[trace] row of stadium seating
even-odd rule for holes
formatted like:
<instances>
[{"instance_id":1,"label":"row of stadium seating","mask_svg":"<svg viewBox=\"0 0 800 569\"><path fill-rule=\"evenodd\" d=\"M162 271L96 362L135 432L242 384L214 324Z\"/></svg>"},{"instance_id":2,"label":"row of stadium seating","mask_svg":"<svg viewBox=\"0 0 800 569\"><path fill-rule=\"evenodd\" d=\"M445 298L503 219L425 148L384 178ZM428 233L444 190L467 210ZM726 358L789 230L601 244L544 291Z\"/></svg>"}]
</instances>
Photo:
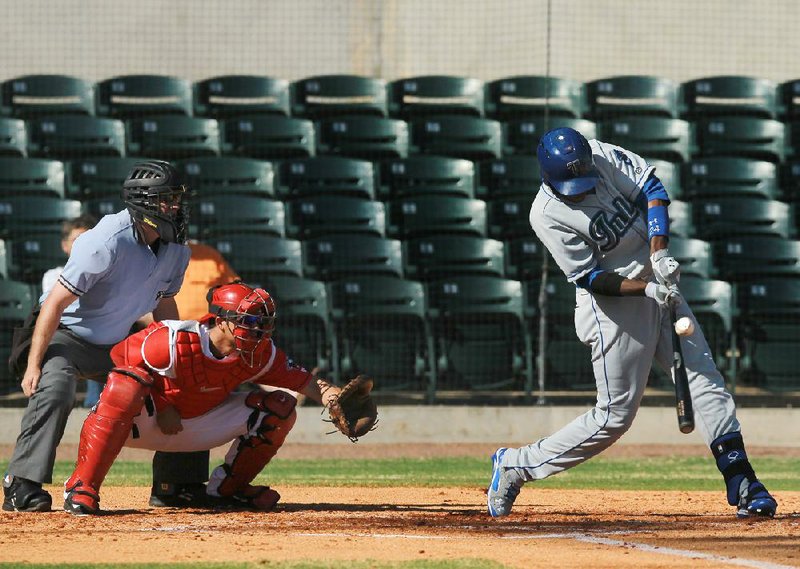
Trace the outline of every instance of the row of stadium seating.
<instances>
[{"instance_id":1,"label":"row of stadium seating","mask_svg":"<svg viewBox=\"0 0 800 569\"><path fill-rule=\"evenodd\" d=\"M679 84L667 78L652 76L624 76L600 78L585 84L565 78L534 76L508 77L485 83L473 78L450 76L425 76L404 78L388 82L376 78L342 75L308 77L292 83L282 79L267 76L235 75L215 77L194 83L178 77L151 75L128 75L109 78L96 84L76 77L57 75L31 75L8 79L0 84L2 99L0 115L20 117L57 113L75 113L117 118L129 118L155 113L217 118L246 114L261 113L311 118L354 113L405 118L435 114L462 114L500 119L543 114L546 107L549 114L595 120L629 114L695 118L733 114L792 120L800 117L800 78L777 85L768 79L746 76L716 76L699 78Z\"/></svg>"}]
</instances>

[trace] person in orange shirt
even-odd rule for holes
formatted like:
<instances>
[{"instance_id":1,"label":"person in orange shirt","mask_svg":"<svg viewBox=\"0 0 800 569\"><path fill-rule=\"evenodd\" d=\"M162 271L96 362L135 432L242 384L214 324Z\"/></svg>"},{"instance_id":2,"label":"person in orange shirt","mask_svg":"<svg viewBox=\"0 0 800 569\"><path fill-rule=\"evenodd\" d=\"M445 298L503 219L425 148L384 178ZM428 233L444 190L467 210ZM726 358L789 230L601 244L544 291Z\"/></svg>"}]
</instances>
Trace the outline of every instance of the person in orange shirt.
<instances>
[{"instance_id":1,"label":"person in orange shirt","mask_svg":"<svg viewBox=\"0 0 800 569\"><path fill-rule=\"evenodd\" d=\"M191 239L187 244L192 252L182 288L175 297L181 319L186 320L200 320L208 313L208 307L204 297L210 288L239 279L239 277L234 270L214 247Z\"/></svg>"}]
</instances>

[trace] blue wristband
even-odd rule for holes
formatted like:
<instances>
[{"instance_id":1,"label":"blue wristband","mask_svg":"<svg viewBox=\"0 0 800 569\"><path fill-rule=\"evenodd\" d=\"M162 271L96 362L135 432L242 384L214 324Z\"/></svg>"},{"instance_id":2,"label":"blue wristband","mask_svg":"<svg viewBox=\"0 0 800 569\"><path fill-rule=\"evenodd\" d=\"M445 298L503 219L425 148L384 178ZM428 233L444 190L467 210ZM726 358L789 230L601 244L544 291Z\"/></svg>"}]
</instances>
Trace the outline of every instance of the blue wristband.
<instances>
[{"instance_id":1,"label":"blue wristband","mask_svg":"<svg viewBox=\"0 0 800 569\"><path fill-rule=\"evenodd\" d=\"M669 223L668 210L667 206L660 205L656 206L652 206L648 208L648 239L651 239L656 236L669 236Z\"/></svg>"}]
</instances>

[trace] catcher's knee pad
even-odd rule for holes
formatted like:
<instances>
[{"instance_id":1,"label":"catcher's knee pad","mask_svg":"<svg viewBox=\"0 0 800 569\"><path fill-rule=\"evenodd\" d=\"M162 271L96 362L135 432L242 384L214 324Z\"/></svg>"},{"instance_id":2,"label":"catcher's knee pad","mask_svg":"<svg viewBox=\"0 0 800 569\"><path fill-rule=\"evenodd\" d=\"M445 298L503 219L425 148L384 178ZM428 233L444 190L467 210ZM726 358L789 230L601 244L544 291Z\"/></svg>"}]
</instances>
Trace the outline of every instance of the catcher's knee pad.
<instances>
[{"instance_id":1,"label":"catcher's knee pad","mask_svg":"<svg viewBox=\"0 0 800 569\"><path fill-rule=\"evenodd\" d=\"M296 422L296 399L285 391L267 392L253 392L246 397L245 404L254 410L248 421L248 434L239 438L234 456L230 462L222 466L227 474L217 489L221 496L230 496L246 487L269 462L283 444L288 433Z\"/></svg>"}]
</instances>

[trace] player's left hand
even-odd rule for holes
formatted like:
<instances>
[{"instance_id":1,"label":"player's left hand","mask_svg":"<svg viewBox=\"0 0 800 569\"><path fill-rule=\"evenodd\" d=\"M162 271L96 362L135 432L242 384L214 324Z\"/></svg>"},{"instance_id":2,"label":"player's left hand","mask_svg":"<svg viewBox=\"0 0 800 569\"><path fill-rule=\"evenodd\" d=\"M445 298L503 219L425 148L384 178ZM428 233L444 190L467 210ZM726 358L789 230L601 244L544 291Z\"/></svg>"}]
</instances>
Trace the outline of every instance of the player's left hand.
<instances>
[{"instance_id":1,"label":"player's left hand","mask_svg":"<svg viewBox=\"0 0 800 569\"><path fill-rule=\"evenodd\" d=\"M653 272L658 283L667 287L673 286L678 284L680 279L680 266L677 260L669 254L668 249L664 248L653 253L650 258Z\"/></svg>"},{"instance_id":2,"label":"player's left hand","mask_svg":"<svg viewBox=\"0 0 800 569\"><path fill-rule=\"evenodd\" d=\"M181 418L177 409L173 406L169 406L156 413L156 421L162 433L169 435L175 435L183 430Z\"/></svg>"}]
</instances>

